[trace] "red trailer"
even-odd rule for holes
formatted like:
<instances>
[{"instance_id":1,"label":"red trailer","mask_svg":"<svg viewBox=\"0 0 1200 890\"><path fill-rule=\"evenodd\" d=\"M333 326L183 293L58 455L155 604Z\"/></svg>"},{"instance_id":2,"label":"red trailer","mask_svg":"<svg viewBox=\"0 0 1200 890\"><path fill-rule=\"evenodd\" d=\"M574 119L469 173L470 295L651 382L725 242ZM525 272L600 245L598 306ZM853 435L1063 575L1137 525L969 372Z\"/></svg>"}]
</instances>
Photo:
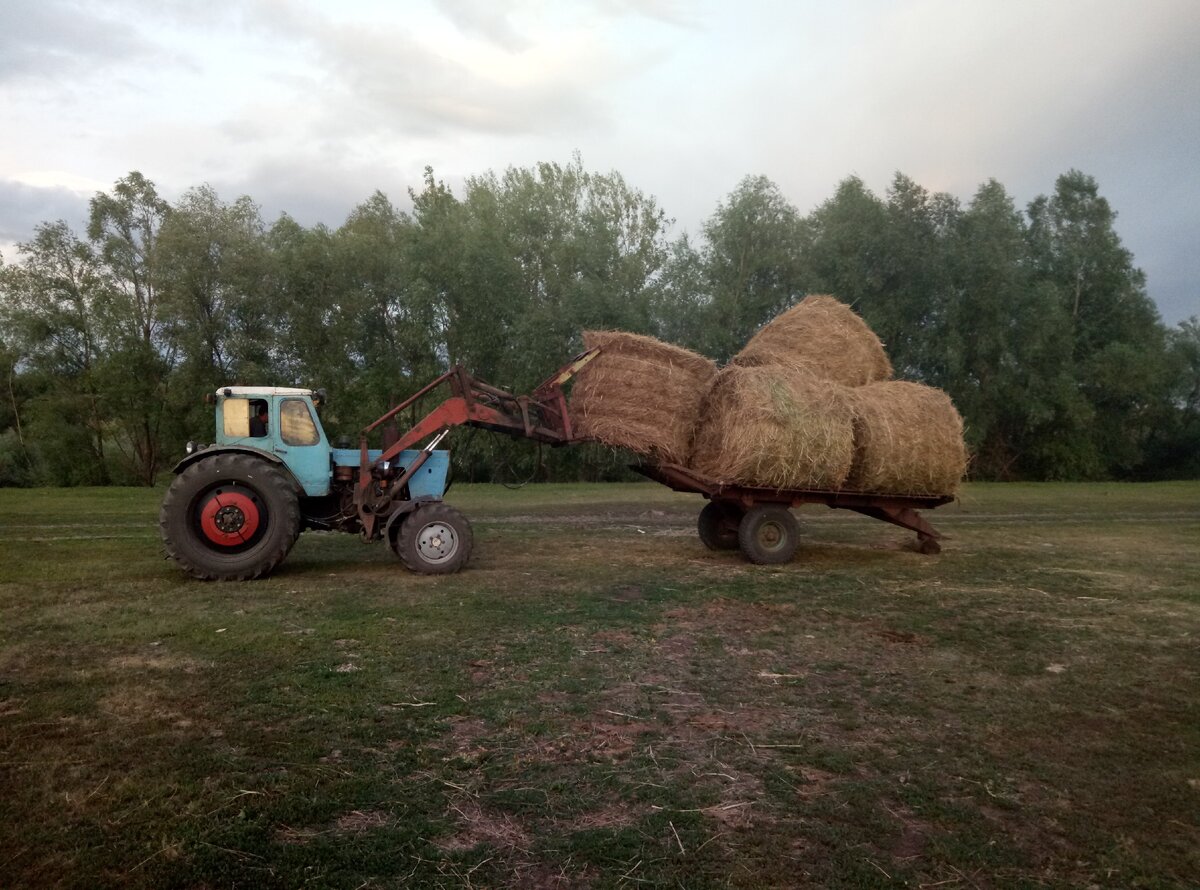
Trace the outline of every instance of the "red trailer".
<instances>
[{"instance_id":1,"label":"red trailer","mask_svg":"<svg viewBox=\"0 0 1200 890\"><path fill-rule=\"evenodd\" d=\"M677 491L701 494L709 500L699 515L698 530L702 542L712 550L739 549L752 563L775 564L791 561L798 544L798 525L789 508L811 503L823 504L833 509L846 509L916 532L920 552L931 555L940 552L940 533L919 514L918 509L931 509L954 500L953 496L902 496L850 491L758 488L713 480L682 466L671 464L645 464L632 467L638 472Z\"/></svg>"}]
</instances>

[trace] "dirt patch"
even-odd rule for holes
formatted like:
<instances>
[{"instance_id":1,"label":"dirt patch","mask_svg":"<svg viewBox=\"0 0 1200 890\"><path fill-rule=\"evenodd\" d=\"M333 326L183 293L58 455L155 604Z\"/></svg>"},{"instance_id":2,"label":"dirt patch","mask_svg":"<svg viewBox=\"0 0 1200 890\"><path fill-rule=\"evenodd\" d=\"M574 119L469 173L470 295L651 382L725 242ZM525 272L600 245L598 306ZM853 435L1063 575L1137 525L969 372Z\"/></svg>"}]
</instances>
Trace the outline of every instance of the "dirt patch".
<instances>
[{"instance_id":1,"label":"dirt patch","mask_svg":"<svg viewBox=\"0 0 1200 890\"><path fill-rule=\"evenodd\" d=\"M286 825L276 830L273 835L276 842L289 845L307 843L323 834L323 830L312 828L294 828Z\"/></svg>"},{"instance_id":2,"label":"dirt patch","mask_svg":"<svg viewBox=\"0 0 1200 890\"><path fill-rule=\"evenodd\" d=\"M455 816L459 830L453 835L435 842L437 847L448 852L459 852L469 850L483 844L502 849L516 849L524 851L529 845L529 835L515 819L507 815L489 812L474 801L464 801L450 804L450 812Z\"/></svg>"},{"instance_id":3,"label":"dirt patch","mask_svg":"<svg viewBox=\"0 0 1200 890\"><path fill-rule=\"evenodd\" d=\"M451 746L451 757L458 757L471 761L477 761L486 755L489 749L480 742L488 734L488 724L480 718L470 717L455 717L450 720L449 735Z\"/></svg>"},{"instance_id":4,"label":"dirt patch","mask_svg":"<svg viewBox=\"0 0 1200 890\"><path fill-rule=\"evenodd\" d=\"M602 830L620 828L634 824L641 818L642 812L626 802L614 801L602 807L587 812L568 820L556 821L555 825L556 829L569 833L580 831Z\"/></svg>"},{"instance_id":5,"label":"dirt patch","mask_svg":"<svg viewBox=\"0 0 1200 890\"><path fill-rule=\"evenodd\" d=\"M569 750L584 759L594 758L617 759L627 757L633 750L640 734L658 731L659 727L654 724L630 720L626 722L611 722L601 719L597 719L590 722L576 723L573 728L573 733L565 742L565 750Z\"/></svg>"},{"instance_id":6,"label":"dirt patch","mask_svg":"<svg viewBox=\"0 0 1200 890\"><path fill-rule=\"evenodd\" d=\"M625 630L606 630L597 631L591 638L594 642L625 647L632 645L637 641L633 634Z\"/></svg>"},{"instance_id":7,"label":"dirt patch","mask_svg":"<svg viewBox=\"0 0 1200 890\"><path fill-rule=\"evenodd\" d=\"M23 708L24 700L12 698L0 700L0 717L11 716L19 714L23 712Z\"/></svg>"},{"instance_id":8,"label":"dirt patch","mask_svg":"<svg viewBox=\"0 0 1200 890\"><path fill-rule=\"evenodd\" d=\"M173 728L181 730L190 728L194 722L192 718L183 712L164 703L160 692L146 684L134 686L121 686L115 688L99 700L99 707L102 713L126 723L149 723L170 724Z\"/></svg>"},{"instance_id":9,"label":"dirt patch","mask_svg":"<svg viewBox=\"0 0 1200 890\"><path fill-rule=\"evenodd\" d=\"M360 833L388 825L391 820L390 814L378 810L364 811L354 810L340 816L335 820L334 829L338 834L349 834Z\"/></svg>"},{"instance_id":10,"label":"dirt patch","mask_svg":"<svg viewBox=\"0 0 1200 890\"><path fill-rule=\"evenodd\" d=\"M643 591L641 587L637 585L624 585L616 588L611 592L611 597L614 601L623 602L628 602L637 601L643 599Z\"/></svg>"},{"instance_id":11,"label":"dirt patch","mask_svg":"<svg viewBox=\"0 0 1200 890\"><path fill-rule=\"evenodd\" d=\"M152 654L133 654L114 657L109 660L109 667L122 671L182 671L189 674L197 672L207 665L203 662L184 656L163 652L157 652Z\"/></svg>"},{"instance_id":12,"label":"dirt patch","mask_svg":"<svg viewBox=\"0 0 1200 890\"><path fill-rule=\"evenodd\" d=\"M891 643L926 646L931 644L929 639L925 637L912 632L900 631L884 627L879 627L870 631L874 636Z\"/></svg>"},{"instance_id":13,"label":"dirt patch","mask_svg":"<svg viewBox=\"0 0 1200 890\"><path fill-rule=\"evenodd\" d=\"M328 834L343 835L359 834L372 830L385 827L393 821L389 813L379 810L371 810L367 811L353 810L338 816L328 828L280 826L273 834L274 839L280 844L306 844L318 837Z\"/></svg>"},{"instance_id":14,"label":"dirt patch","mask_svg":"<svg viewBox=\"0 0 1200 890\"><path fill-rule=\"evenodd\" d=\"M471 669L470 676L471 681L476 684L482 684L488 681L492 676L494 672L493 666L494 662L487 659L479 659L468 663Z\"/></svg>"},{"instance_id":15,"label":"dirt patch","mask_svg":"<svg viewBox=\"0 0 1200 890\"><path fill-rule=\"evenodd\" d=\"M794 772L798 781L796 787L797 794L800 798L805 800L819 797L831 793L834 785L842 781L843 777L831 772L825 771L814 767L804 766L790 771Z\"/></svg>"},{"instance_id":16,"label":"dirt patch","mask_svg":"<svg viewBox=\"0 0 1200 890\"><path fill-rule=\"evenodd\" d=\"M904 805L884 803L884 808L898 822L899 832L894 841L888 846L887 851L893 859L902 861L918 858L924 853L934 832L933 827L909 808Z\"/></svg>"}]
</instances>

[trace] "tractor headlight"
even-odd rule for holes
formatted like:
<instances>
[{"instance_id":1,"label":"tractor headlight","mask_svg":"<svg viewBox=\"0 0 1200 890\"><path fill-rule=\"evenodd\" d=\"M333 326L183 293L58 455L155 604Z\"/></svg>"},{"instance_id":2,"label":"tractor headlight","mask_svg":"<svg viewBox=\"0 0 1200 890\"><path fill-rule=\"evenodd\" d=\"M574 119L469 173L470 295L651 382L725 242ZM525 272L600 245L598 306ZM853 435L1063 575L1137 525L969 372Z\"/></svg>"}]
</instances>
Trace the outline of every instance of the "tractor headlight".
<instances>
[{"instance_id":1,"label":"tractor headlight","mask_svg":"<svg viewBox=\"0 0 1200 890\"><path fill-rule=\"evenodd\" d=\"M197 444L193 441L189 440L186 444L185 449L187 455L189 456L196 452L198 448Z\"/></svg>"}]
</instances>

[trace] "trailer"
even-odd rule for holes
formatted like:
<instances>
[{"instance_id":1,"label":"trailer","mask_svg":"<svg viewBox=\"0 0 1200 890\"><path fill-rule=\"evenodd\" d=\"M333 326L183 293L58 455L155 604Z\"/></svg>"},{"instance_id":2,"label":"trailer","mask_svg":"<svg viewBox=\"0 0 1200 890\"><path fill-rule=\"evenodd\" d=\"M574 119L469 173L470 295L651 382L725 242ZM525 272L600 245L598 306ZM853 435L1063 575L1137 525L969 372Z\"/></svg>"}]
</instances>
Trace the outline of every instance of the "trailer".
<instances>
[{"instance_id":1,"label":"trailer","mask_svg":"<svg viewBox=\"0 0 1200 890\"><path fill-rule=\"evenodd\" d=\"M798 547L799 525L789 509L807 504L822 504L832 509L845 509L916 532L919 553L939 554L942 535L919 513L918 509L932 509L952 501L954 496L905 496L853 491L759 488L711 479L678 464L636 464L631 469L676 491L702 494L708 501L698 516L698 534L703 544L714 550L739 549L748 560L757 564L777 564L791 561Z\"/></svg>"}]
</instances>

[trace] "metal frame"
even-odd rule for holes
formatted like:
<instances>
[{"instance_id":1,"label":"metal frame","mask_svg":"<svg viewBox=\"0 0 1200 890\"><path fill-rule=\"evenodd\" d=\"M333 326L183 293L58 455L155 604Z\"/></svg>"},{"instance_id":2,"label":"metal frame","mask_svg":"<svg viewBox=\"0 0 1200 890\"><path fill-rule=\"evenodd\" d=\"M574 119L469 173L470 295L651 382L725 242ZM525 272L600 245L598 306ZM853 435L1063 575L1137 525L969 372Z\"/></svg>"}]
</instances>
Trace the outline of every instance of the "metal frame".
<instances>
[{"instance_id":1,"label":"metal frame","mask_svg":"<svg viewBox=\"0 0 1200 890\"><path fill-rule=\"evenodd\" d=\"M562 386L599 353L597 348L579 355L540 384L530 396L518 396L477 379L461 365L456 365L364 428L360 435L360 461L354 499L366 539L376 536L379 515L388 516L395 508L398 494L425 462L441 439L455 426L468 425L556 446L582 441L573 430ZM372 461L368 452L368 435L444 384L449 387L451 395L433 409ZM431 440L400 477L387 483L388 494L377 507L377 499L371 496L371 487L377 471L403 451L432 436Z\"/></svg>"},{"instance_id":2,"label":"metal frame","mask_svg":"<svg viewBox=\"0 0 1200 890\"><path fill-rule=\"evenodd\" d=\"M772 489L729 484L707 478L679 465L672 464L632 465L633 470L678 492L698 493L711 500L738 503L744 510L763 503L794 507L809 503L823 504L832 509L846 509L916 532L921 552L930 554L940 552L939 540L943 537L927 520L918 513L918 509L932 509L955 500L952 496L906 496L877 494L865 492L797 489Z\"/></svg>"}]
</instances>

